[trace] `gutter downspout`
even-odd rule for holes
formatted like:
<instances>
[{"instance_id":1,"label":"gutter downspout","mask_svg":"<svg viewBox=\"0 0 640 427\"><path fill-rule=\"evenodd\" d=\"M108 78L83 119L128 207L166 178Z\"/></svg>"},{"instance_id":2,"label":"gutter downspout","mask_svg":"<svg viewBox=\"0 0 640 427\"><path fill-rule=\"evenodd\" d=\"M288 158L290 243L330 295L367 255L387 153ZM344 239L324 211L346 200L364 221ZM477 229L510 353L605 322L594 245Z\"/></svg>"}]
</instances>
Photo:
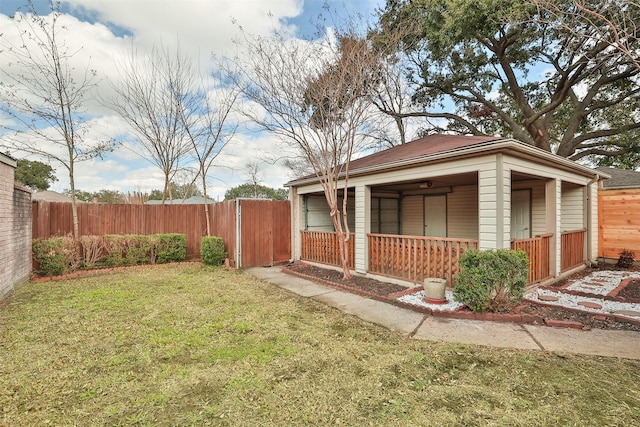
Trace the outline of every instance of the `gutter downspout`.
<instances>
[{"instance_id":1,"label":"gutter downspout","mask_svg":"<svg viewBox=\"0 0 640 427\"><path fill-rule=\"evenodd\" d=\"M593 219L593 205L591 199L592 193L591 186L600 180L600 174L596 173L593 179L590 180L587 184L587 240L587 253L589 254L593 246L593 228L594 224ZM596 260L599 256L599 247L595 254L591 254L591 257L587 257L590 266L592 263L592 258L594 255ZM594 226L599 227L599 222L600 220L599 217ZM596 188L596 199L598 196Z\"/></svg>"}]
</instances>

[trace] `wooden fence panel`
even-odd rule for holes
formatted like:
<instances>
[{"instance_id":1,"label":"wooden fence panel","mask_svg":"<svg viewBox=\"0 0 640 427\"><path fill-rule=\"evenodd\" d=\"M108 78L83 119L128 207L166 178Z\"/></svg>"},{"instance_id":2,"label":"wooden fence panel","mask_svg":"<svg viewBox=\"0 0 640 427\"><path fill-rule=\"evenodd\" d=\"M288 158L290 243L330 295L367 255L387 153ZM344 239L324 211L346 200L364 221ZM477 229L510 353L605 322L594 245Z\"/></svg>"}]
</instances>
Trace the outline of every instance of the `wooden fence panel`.
<instances>
[{"instance_id":1,"label":"wooden fence panel","mask_svg":"<svg viewBox=\"0 0 640 427\"><path fill-rule=\"evenodd\" d=\"M195 258L200 256L201 237L207 234L206 217L204 205L141 205L119 204L98 204L80 203L78 207L79 235L132 234L182 233L187 235L187 258ZM269 265L278 262L289 260L291 256L291 239L290 206L288 201L241 200L245 217L245 224L248 228L243 235L244 246L248 251L245 256L250 263L243 263L244 267L250 266ZM44 238L73 234L71 203L34 201L32 205L33 217L33 238ZM226 201L209 205L209 211L211 234L223 238L232 265L234 266L237 254L236 241L236 201ZM268 253L269 262L259 259ZM266 235L267 243L260 241Z\"/></svg>"},{"instance_id":2,"label":"wooden fence panel","mask_svg":"<svg viewBox=\"0 0 640 427\"><path fill-rule=\"evenodd\" d=\"M368 234L369 252L369 272L408 281L415 283L421 283L425 278L434 277L446 279L449 287L453 286L454 279L459 270L459 258L467 249L476 248L478 244L477 240L441 238L418 236Z\"/></svg>"},{"instance_id":3,"label":"wooden fence panel","mask_svg":"<svg viewBox=\"0 0 640 427\"><path fill-rule=\"evenodd\" d=\"M272 212L273 227L273 259L274 263L278 263L285 262L291 259L291 209L289 201L272 201L273 213Z\"/></svg>"},{"instance_id":4,"label":"wooden fence panel","mask_svg":"<svg viewBox=\"0 0 640 427\"><path fill-rule=\"evenodd\" d=\"M563 232L561 235L561 271L563 272L585 263L585 241L586 229L581 229L579 230L575 230Z\"/></svg>"},{"instance_id":5,"label":"wooden fence panel","mask_svg":"<svg viewBox=\"0 0 640 427\"><path fill-rule=\"evenodd\" d=\"M236 201L225 201L219 203L211 204L209 208L210 225L211 229L211 234L222 238L225 244L225 249L231 262L232 266L236 265L235 261L237 256L236 245ZM206 220L204 223L204 234L206 234Z\"/></svg>"},{"instance_id":6,"label":"wooden fence panel","mask_svg":"<svg viewBox=\"0 0 640 427\"><path fill-rule=\"evenodd\" d=\"M599 190L598 197L598 212L599 232L598 257L617 259L624 248L634 251L636 255L640 254L640 188L619 190Z\"/></svg>"},{"instance_id":7,"label":"wooden fence panel","mask_svg":"<svg viewBox=\"0 0 640 427\"><path fill-rule=\"evenodd\" d=\"M301 259L309 261L342 267L337 233L330 231L321 231L301 230ZM346 242L347 246L348 264L351 269L355 264L355 233L350 233L350 239Z\"/></svg>"},{"instance_id":8,"label":"wooden fence panel","mask_svg":"<svg viewBox=\"0 0 640 427\"><path fill-rule=\"evenodd\" d=\"M535 283L551 277L550 260L550 243L554 233L548 233L527 239L519 239L511 241L511 249L516 250L522 250L527 253L529 261L529 283Z\"/></svg>"},{"instance_id":9,"label":"wooden fence panel","mask_svg":"<svg viewBox=\"0 0 640 427\"><path fill-rule=\"evenodd\" d=\"M239 209L240 207L241 237L241 264L243 267L260 265L273 265L273 222L272 218L273 214L273 210L271 205L268 201L254 200L240 200Z\"/></svg>"}]
</instances>

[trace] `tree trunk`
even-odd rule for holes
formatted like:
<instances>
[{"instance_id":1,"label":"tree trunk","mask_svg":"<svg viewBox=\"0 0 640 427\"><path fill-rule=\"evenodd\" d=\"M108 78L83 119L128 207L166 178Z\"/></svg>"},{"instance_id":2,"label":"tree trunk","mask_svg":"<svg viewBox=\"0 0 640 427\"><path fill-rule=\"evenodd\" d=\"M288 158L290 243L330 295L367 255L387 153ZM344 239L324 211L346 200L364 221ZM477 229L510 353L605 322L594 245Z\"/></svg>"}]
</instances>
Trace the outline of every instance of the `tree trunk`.
<instances>
[{"instance_id":1,"label":"tree trunk","mask_svg":"<svg viewBox=\"0 0 640 427\"><path fill-rule=\"evenodd\" d=\"M76 197L74 177L73 168L73 163L69 170L70 183L71 193L72 213L73 229L73 238L77 241L79 233L78 217L77 208L77 201Z\"/></svg>"},{"instance_id":2,"label":"tree trunk","mask_svg":"<svg viewBox=\"0 0 640 427\"><path fill-rule=\"evenodd\" d=\"M202 181L203 187L203 192L204 206L206 222L206 230L207 236L211 236L210 221L209 209L207 195L206 177L203 173Z\"/></svg>"},{"instance_id":3,"label":"tree trunk","mask_svg":"<svg viewBox=\"0 0 640 427\"><path fill-rule=\"evenodd\" d=\"M343 272L343 279L347 280L352 278L348 261L349 260L348 253L348 247L346 244L349 238L349 235L343 231L342 224L340 220L340 213L336 206L334 202L331 208L331 216L333 223L337 236L339 247L340 258L342 266Z\"/></svg>"}]
</instances>

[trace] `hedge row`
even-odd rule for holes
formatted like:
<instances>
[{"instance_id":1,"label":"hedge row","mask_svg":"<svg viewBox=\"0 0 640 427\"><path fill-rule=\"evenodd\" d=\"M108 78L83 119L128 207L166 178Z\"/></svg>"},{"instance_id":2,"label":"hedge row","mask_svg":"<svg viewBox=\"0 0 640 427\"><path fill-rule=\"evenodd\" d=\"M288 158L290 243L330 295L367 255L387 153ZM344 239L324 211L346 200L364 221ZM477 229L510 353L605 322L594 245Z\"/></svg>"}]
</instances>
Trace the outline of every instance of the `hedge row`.
<instances>
[{"instance_id":1,"label":"hedge row","mask_svg":"<svg viewBox=\"0 0 640 427\"><path fill-rule=\"evenodd\" d=\"M71 237L57 237L45 239L36 239L33 243L33 255L39 266L37 273L42 276L51 276L64 274L80 269L91 269L103 267L113 267L126 266L184 261L186 257L186 234L169 233L167 234L141 235L124 235L82 236L76 241Z\"/></svg>"}]
</instances>

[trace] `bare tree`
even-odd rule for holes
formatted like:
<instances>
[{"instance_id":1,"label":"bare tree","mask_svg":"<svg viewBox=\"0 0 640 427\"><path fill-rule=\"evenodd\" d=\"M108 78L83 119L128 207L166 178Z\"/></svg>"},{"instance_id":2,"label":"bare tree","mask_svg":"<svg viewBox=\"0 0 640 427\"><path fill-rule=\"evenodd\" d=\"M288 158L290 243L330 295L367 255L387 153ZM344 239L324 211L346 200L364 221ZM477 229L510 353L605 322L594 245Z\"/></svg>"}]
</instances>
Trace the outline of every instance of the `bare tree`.
<instances>
[{"instance_id":1,"label":"bare tree","mask_svg":"<svg viewBox=\"0 0 640 427\"><path fill-rule=\"evenodd\" d=\"M571 0L570 5L574 7L568 7L567 2L555 0L533 0L539 11L548 13L552 17L549 21L574 34L591 38L596 42L605 42L624 54L634 66L640 70L640 53L638 49L638 39L640 35L640 2L632 0L613 0L593 2L582 0ZM577 20L588 23L590 27L596 29L596 32L580 32L584 27L575 24ZM546 13L539 13L543 17Z\"/></svg>"},{"instance_id":2,"label":"bare tree","mask_svg":"<svg viewBox=\"0 0 640 427\"><path fill-rule=\"evenodd\" d=\"M188 58L177 49L175 54L165 47L156 47L148 54L142 54L133 50L128 61L118 66L120 76L119 83L111 84L117 95L106 103L123 118L135 133L140 149L139 155L161 169L164 176L162 204L167 197L172 200L170 182L191 148L185 136L182 109L189 92L194 87L194 71Z\"/></svg>"},{"instance_id":3,"label":"bare tree","mask_svg":"<svg viewBox=\"0 0 640 427\"><path fill-rule=\"evenodd\" d=\"M247 175L249 176L249 182L253 187L253 197L258 199L258 188L260 181L260 168L258 162L250 162L246 164Z\"/></svg>"},{"instance_id":4,"label":"bare tree","mask_svg":"<svg viewBox=\"0 0 640 427\"><path fill-rule=\"evenodd\" d=\"M0 143L3 147L43 158L61 165L68 172L72 207L74 237L78 238L78 220L76 200L75 167L78 162L94 159L114 147L112 141L88 141L87 133L92 123L84 107L96 86L96 71L91 69L88 60L82 69L76 69L74 64L78 63L79 51L70 51L62 36L64 28L60 23L59 5L49 2L50 14L46 16L37 16L32 2L28 2L27 14L17 13L13 18L19 36L18 40L12 40L9 34L0 34L0 59L10 67L3 67L0 89L0 109L10 120L3 121L1 126L6 131Z\"/></svg>"},{"instance_id":5,"label":"bare tree","mask_svg":"<svg viewBox=\"0 0 640 427\"><path fill-rule=\"evenodd\" d=\"M200 77L195 85L186 92L179 110L181 123L190 146L191 152L198 164L198 173L196 177L200 177L203 191L204 205L207 227L207 235L211 236L209 206L207 198L207 175L214 162L223 149L234 136L238 126L237 122L230 118L239 94L238 89L221 87L221 80L207 79Z\"/></svg>"},{"instance_id":6,"label":"bare tree","mask_svg":"<svg viewBox=\"0 0 640 427\"><path fill-rule=\"evenodd\" d=\"M351 278L346 243L350 237L346 210L350 159L353 153L363 141L364 129L370 104L368 95L373 77L372 72L376 60L367 43L353 32L346 32L317 42L287 41L280 37L264 38L245 36L246 56L236 61L238 84L247 100L253 108L245 110L249 118L263 129L272 132L288 147L293 148L311 167L323 188L339 243L344 279ZM340 179L344 187L339 188ZM342 195L342 208L339 200Z\"/></svg>"}]
</instances>

